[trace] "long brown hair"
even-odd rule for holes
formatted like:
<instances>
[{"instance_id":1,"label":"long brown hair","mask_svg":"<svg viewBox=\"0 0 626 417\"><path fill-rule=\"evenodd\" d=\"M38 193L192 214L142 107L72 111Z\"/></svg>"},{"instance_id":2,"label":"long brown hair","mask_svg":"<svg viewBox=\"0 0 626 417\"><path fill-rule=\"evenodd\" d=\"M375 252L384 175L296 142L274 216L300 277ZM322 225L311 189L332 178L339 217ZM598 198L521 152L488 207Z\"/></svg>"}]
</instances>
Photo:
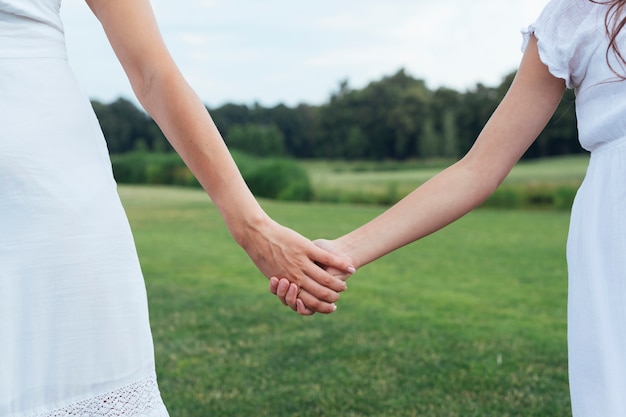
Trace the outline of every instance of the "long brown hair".
<instances>
[{"instance_id":1,"label":"long brown hair","mask_svg":"<svg viewBox=\"0 0 626 417\"><path fill-rule=\"evenodd\" d=\"M589 0L593 3L607 5L608 9L604 20L606 33L609 40L609 45L606 52L606 57L607 63L612 72L618 77L623 80L626 80L626 59L621 51L617 41L617 37L620 32L626 25L626 17L623 12L623 11L626 6L626 0ZM616 70L609 60L609 55L611 51L615 54L622 71Z\"/></svg>"}]
</instances>

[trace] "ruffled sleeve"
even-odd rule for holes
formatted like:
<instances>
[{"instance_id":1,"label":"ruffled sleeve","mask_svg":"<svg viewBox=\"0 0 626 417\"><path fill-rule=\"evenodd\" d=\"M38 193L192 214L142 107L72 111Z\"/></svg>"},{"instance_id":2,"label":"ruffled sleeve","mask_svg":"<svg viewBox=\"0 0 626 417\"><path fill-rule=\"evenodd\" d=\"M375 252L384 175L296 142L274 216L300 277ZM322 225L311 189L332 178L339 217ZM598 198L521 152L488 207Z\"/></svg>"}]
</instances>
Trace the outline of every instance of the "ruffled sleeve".
<instances>
[{"instance_id":1,"label":"ruffled sleeve","mask_svg":"<svg viewBox=\"0 0 626 417\"><path fill-rule=\"evenodd\" d=\"M537 38L540 58L554 76L565 80L567 88L576 88L582 80L590 54L589 42L594 42L599 37L587 35L603 28L595 28L596 20L589 18L597 12L597 7L593 8L594 3L587 0L552 0L546 6L537 20L529 26L521 31L523 38L522 51L526 51L531 35Z\"/></svg>"}]
</instances>

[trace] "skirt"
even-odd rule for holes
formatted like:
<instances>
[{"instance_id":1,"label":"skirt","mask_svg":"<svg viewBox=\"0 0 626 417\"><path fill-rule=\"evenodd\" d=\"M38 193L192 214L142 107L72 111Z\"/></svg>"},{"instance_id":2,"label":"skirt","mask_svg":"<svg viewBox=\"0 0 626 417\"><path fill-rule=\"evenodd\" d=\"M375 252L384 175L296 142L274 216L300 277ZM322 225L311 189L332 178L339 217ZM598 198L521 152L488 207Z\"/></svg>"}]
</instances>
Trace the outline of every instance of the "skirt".
<instances>
[{"instance_id":1,"label":"skirt","mask_svg":"<svg viewBox=\"0 0 626 417\"><path fill-rule=\"evenodd\" d=\"M591 153L590 163L584 180L574 202L567 248L569 283L568 308L568 337L570 386L573 412L574 417L626 416L626 320L626 137L603 145Z\"/></svg>"}]
</instances>

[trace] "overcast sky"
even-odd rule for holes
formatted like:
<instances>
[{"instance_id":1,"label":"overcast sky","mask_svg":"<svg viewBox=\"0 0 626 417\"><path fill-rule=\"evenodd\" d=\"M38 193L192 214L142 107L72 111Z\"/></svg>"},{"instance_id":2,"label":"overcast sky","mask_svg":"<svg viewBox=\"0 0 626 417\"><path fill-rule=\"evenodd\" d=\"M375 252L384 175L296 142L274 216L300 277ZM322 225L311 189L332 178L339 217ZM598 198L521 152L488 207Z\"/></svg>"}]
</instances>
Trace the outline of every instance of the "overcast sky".
<instances>
[{"instance_id":1,"label":"overcast sky","mask_svg":"<svg viewBox=\"0 0 626 417\"><path fill-rule=\"evenodd\" d=\"M227 102L245 104L259 103L267 107L282 103L292 106L299 103L320 104L326 101L341 81L347 79L352 88L362 88L368 83L403 68L414 77L424 79L430 88L444 86L463 91L479 82L492 86L498 85L504 76L516 68L521 58L521 29L535 20L548 0L211 0L153 0L152 4L168 47L188 80L206 104L213 107ZM83 0L64 0L62 9L71 64L90 98L108 102L120 97L132 98L132 91L102 32Z\"/></svg>"}]
</instances>

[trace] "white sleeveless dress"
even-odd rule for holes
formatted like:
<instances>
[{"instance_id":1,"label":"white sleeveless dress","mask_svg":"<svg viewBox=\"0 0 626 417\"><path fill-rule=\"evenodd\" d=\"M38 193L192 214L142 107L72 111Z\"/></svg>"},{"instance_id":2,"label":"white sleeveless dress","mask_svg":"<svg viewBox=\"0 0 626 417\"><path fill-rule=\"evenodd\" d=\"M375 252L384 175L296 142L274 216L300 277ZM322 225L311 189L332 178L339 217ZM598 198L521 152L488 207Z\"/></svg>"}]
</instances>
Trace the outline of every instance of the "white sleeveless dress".
<instances>
[{"instance_id":1,"label":"white sleeveless dress","mask_svg":"<svg viewBox=\"0 0 626 417\"><path fill-rule=\"evenodd\" d=\"M59 16L60 0L0 0L0 417L124 416L167 417L157 386L145 288L128 223L118 197L105 142L87 97L77 85L67 61L62 25Z\"/></svg>"},{"instance_id":2,"label":"white sleeveless dress","mask_svg":"<svg viewBox=\"0 0 626 417\"><path fill-rule=\"evenodd\" d=\"M555 76L565 79L568 86L575 89L578 126L581 145L591 152L590 163L583 183L577 195L572 212L567 250L569 277L568 324L569 371L573 416L578 417L626 417L626 81L617 80L606 63L607 39L604 28L604 19L607 8L587 0L553 0L547 6L537 21L524 32L526 42L530 33L534 33L539 42L540 57ZM621 51L626 54L626 34L623 30L618 39ZM617 70L625 72L611 54L611 61Z\"/></svg>"}]
</instances>

